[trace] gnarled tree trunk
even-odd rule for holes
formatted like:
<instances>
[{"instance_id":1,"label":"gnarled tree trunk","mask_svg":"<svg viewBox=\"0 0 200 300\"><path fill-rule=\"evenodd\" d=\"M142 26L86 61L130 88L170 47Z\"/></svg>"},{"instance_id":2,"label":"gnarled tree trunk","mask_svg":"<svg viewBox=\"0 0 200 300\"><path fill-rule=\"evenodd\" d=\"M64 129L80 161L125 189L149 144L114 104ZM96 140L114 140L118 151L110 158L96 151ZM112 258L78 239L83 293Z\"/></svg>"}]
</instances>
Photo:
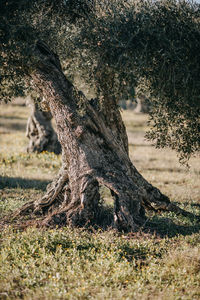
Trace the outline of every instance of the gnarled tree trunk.
<instances>
[{"instance_id":1,"label":"gnarled tree trunk","mask_svg":"<svg viewBox=\"0 0 200 300\"><path fill-rule=\"evenodd\" d=\"M29 143L27 147L27 152L37 152L39 153L43 151L53 152L58 155L61 151L61 147L57 137L57 135L52 126L51 122L52 116L50 112L43 111L39 108L37 103L35 102L33 98L29 98L27 101L27 106L29 106L31 110L31 113L27 123L26 135L29 139Z\"/></svg>"},{"instance_id":2,"label":"gnarled tree trunk","mask_svg":"<svg viewBox=\"0 0 200 300\"><path fill-rule=\"evenodd\" d=\"M56 121L58 137L61 145L63 162L62 167L57 177L48 187L45 196L38 201L29 203L20 210L21 216L31 211L44 217L43 224L47 225L52 224L68 224L81 226L94 221L98 213L99 191L99 186L103 185L110 189L114 202L114 223L119 230L134 231L145 222L145 208L171 210L179 213L183 211L171 204L168 198L144 179L131 162L128 153L128 141L126 131L117 105L114 98L108 96L103 105L98 106L98 100L88 101L82 93L77 91L64 75L62 71L58 57L53 53L42 43L38 42L36 49L37 56L40 57L40 65L32 76L35 86L40 89L44 97L48 99L51 112Z\"/></svg>"}]
</instances>

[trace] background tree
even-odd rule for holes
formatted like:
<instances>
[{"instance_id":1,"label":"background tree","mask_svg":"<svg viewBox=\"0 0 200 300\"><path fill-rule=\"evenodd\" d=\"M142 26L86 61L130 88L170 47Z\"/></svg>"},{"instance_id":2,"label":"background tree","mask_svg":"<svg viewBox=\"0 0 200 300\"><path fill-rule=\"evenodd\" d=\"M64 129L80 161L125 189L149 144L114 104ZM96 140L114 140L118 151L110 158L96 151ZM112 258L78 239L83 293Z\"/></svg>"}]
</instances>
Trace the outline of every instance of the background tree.
<instances>
[{"instance_id":1,"label":"background tree","mask_svg":"<svg viewBox=\"0 0 200 300\"><path fill-rule=\"evenodd\" d=\"M27 82L36 88L48 102L52 114L56 121L59 140L62 146L63 164L57 178L50 184L44 197L23 207L19 214L30 213L30 210L39 215L47 215L42 224L62 224L83 225L95 221L98 213L99 185L103 185L110 189L115 203L114 212L114 222L119 230L135 230L145 222L144 207L156 210L164 209L187 214L171 203L167 197L145 180L133 165L128 156L128 145L126 132L119 110L117 97L130 92L129 87L134 85L149 87L151 93L155 98L152 104L164 114L174 106L183 118L186 130L190 131L187 116L191 114L196 118L198 109L199 78L196 74L199 66L196 64L199 53L195 56L189 53L185 62L187 73L182 73L182 65L179 61L179 57L184 58L183 54L189 47L199 45L199 6L182 1L142 2L122 1L94 3L87 1L78 1L75 7L72 1L34 1L27 5L25 0L13 8L13 1L4 2L4 17L6 26L1 28L3 66L1 70L4 87L8 81L9 88L14 86L12 78L19 74L18 79L27 75ZM63 74L60 62L55 49L67 66L66 74L80 74L88 86L92 86L97 98L89 101ZM197 143L195 126L193 147L187 148L188 156L196 150ZM190 114L184 114L184 110L180 108L185 105L185 109L191 107ZM172 79L171 70L176 71L178 80ZM190 106L187 97L190 89ZM163 127L158 127L161 133L162 138ZM177 124L171 116L170 122ZM6 77L7 70L11 73ZM171 60L174 56L173 67ZM156 123L157 116L153 119ZM165 129L169 127L167 122ZM173 133L166 131L168 135ZM177 83L181 86L179 90Z\"/></svg>"},{"instance_id":2,"label":"background tree","mask_svg":"<svg viewBox=\"0 0 200 300\"><path fill-rule=\"evenodd\" d=\"M30 107L30 115L27 122L26 135L29 139L29 143L27 147L27 152L35 152L40 153L44 151L53 152L56 154L60 154L61 150L61 147L57 137L57 135L51 123L52 116L50 112L48 111L44 111L41 107L40 102L42 102L41 100L38 104L38 101L37 96L35 100L33 96L31 96L26 100L26 104Z\"/></svg>"}]
</instances>

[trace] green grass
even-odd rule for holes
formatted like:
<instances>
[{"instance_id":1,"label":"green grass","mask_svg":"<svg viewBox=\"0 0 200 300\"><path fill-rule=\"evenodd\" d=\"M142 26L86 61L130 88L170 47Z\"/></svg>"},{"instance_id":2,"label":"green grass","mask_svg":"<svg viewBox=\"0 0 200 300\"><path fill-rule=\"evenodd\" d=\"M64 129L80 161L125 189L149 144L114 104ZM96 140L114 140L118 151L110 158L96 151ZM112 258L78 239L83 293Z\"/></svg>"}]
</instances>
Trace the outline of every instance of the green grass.
<instances>
[{"instance_id":1,"label":"green grass","mask_svg":"<svg viewBox=\"0 0 200 300\"><path fill-rule=\"evenodd\" d=\"M40 229L32 227L23 231L10 226L0 232L0 299L138 299L200 299L200 225L197 220L169 213L163 213L157 214L149 212L148 216L153 223L151 233L143 232L132 234L118 233L112 230L103 231L90 228L86 230L66 228L58 229ZM29 154L25 152L27 141L25 134L26 121L29 112L26 107L20 106L0 105L0 112L0 167L0 212L2 216L8 215L28 201L37 199L44 194L46 186L56 174L60 166L60 157L51 153ZM198 158L194 158L190 161L191 167L189 171L179 164L175 153L168 150L157 150L144 140L144 132L146 128L146 115L137 115L127 111L122 114L127 127L129 137L130 155L133 162L144 177L159 188L181 207L196 214L200 214L199 180L200 166ZM101 195L105 198L106 204L111 206L112 202L109 192L103 188Z\"/></svg>"},{"instance_id":2,"label":"green grass","mask_svg":"<svg viewBox=\"0 0 200 300\"><path fill-rule=\"evenodd\" d=\"M39 230L32 228L20 233L8 227L1 235L2 244L0 265L1 273L1 279L0 294L10 299L94 299L161 299L168 299L198 299L200 274L199 269L200 265L199 236L194 234L186 237L180 236L169 239L141 234L130 236L117 234L111 231L105 232L90 232L66 228L54 230Z\"/></svg>"}]
</instances>

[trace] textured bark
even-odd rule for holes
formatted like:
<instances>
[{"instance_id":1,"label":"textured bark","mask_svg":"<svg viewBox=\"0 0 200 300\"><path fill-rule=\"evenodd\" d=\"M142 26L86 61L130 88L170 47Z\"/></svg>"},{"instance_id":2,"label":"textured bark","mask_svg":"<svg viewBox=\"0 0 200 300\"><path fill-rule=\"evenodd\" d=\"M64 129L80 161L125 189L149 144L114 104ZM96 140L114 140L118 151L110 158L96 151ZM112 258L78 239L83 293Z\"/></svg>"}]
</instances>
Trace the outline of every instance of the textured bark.
<instances>
[{"instance_id":1,"label":"textured bark","mask_svg":"<svg viewBox=\"0 0 200 300\"><path fill-rule=\"evenodd\" d=\"M95 221L98 213L99 193L99 186L103 185L110 189L114 202L114 224L119 230L134 231L145 223L145 208L156 210L168 210L183 213L180 209L170 203L169 199L144 179L131 162L128 153L128 141L126 131L115 99L107 95L99 107L97 98L89 102L82 93L77 91L64 75L62 71L58 57L53 53L42 43L38 42L36 49L36 53L41 62L32 77L35 86L40 89L44 97L48 99L51 112L56 121L58 137L62 147L63 164L58 176L48 187L45 196L40 200L26 204L20 211L18 215L33 212L40 215L45 215L43 225L68 224L82 226Z\"/></svg>"},{"instance_id":2,"label":"textured bark","mask_svg":"<svg viewBox=\"0 0 200 300\"><path fill-rule=\"evenodd\" d=\"M37 152L39 153L43 151L53 152L58 155L61 151L61 147L57 137L57 135L54 130L51 123L52 116L50 112L42 111L31 97L27 100L27 104L31 109L31 114L28 120L27 124L26 135L29 140L29 143L27 147L27 152Z\"/></svg>"}]
</instances>

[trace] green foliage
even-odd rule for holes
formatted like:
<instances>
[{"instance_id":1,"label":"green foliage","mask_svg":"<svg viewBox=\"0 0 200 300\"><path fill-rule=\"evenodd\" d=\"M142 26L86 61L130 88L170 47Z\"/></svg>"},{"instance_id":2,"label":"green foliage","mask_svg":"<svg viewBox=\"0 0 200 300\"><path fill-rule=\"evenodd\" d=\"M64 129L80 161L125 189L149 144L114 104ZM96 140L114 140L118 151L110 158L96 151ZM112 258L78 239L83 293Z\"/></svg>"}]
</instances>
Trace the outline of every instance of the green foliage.
<instances>
[{"instance_id":1,"label":"green foliage","mask_svg":"<svg viewBox=\"0 0 200 300\"><path fill-rule=\"evenodd\" d=\"M162 0L164 1L118 1L112 2L102 1L97 8L96 16L87 27L82 28L79 36L75 36L76 49L79 48L85 61L85 69L81 63L77 70L85 72L85 79L90 68L88 81L94 85L99 93L104 96L106 102L112 96L119 99L127 96L131 97L131 87L136 85L138 91L147 94L151 102L151 110L150 117L151 131L146 135L149 139L154 140L157 147L170 147L178 151L181 161L186 160L199 149L200 143L199 135L200 129L200 63L200 5L187 1Z\"/></svg>"},{"instance_id":2,"label":"green foliage","mask_svg":"<svg viewBox=\"0 0 200 300\"><path fill-rule=\"evenodd\" d=\"M66 40L65 36L67 27L69 23L73 25L85 14L91 9L89 5L90 1L85 0L67 1L61 0L57 1L53 0L36 0L32 1L26 0L20 0L16 1L12 0L1 0L0 5L0 83L0 96L2 100L7 101L14 97L21 95L22 97L26 92L30 93L30 75L34 70L38 62L33 51L35 44L38 40L43 40L47 42L51 45L51 49L55 51L62 48L62 40Z\"/></svg>"}]
</instances>

